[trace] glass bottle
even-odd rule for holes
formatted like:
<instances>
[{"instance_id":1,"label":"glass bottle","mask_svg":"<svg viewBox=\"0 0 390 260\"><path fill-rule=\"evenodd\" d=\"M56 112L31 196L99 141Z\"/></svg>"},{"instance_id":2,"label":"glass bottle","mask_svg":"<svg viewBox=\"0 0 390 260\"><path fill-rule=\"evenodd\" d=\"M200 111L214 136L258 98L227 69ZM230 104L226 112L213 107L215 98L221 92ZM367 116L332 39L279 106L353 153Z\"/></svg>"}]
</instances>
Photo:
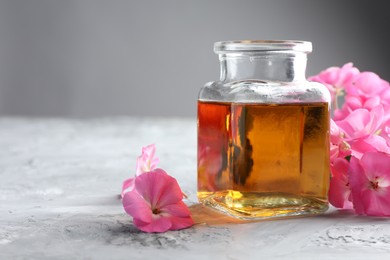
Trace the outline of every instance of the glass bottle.
<instances>
[{"instance_id":1,"label":"glass bottle","mask_svg":"<svg viewBox=\"0 0 390 260\"><path fill-rule=\"evenodd\" d=\"M327 195L330 175L329 154L329 141L330 97L328 90L321 84L307 81L305 76L307 55L312 49L311 42L297 41L230 41L214 43L214 51L219 55L220 65L220 80L208 83L200 90L198 104L198 198L200 202L240 219L259 219L321 214L328 209Z\"/></svg>"}]
</instances>

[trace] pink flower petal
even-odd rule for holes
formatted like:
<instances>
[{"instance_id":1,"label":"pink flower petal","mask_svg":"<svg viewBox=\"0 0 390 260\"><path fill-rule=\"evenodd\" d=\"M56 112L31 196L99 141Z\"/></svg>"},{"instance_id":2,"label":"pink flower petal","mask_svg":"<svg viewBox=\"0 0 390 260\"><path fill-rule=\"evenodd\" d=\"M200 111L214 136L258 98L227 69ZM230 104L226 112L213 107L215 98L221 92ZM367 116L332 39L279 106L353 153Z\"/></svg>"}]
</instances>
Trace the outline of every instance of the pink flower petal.
<instances>
[{"instance_id":1,"label":"pink flower petal","mask_svg":"<svg viewBox=\"0 0 390 260\"><path fill-rule=\"evenodd\" d=\"M389 192L388 188L384 194L386 196L378 196L378 192L374 190L365 190L362 195L363 203L365 207L364 209L364 213L365 215L374 216L390 216L390 190Z\"/></svg>"},{"instance_id":2,"label":"pink flower petal","mask_svg":"<svg viewBox=\"0 0 390 260\"><path fill-rule=\"evenodd\" d=\"M357 96L346 96L345 99L345 103L352 111L362 107L363 106L361 98Z\"/></svg>"},{"instance_id":3,"label":"pink flower petal","mask_svg":"<svg viewBox=\"0 0 390 260\"><path fill-rule=\"evenodd\" d=\"M354 67L352 63L347 63L340 68L338 67L331 67L321 72L317 75L309 78L309 80L321 83L325 85L329 90L331 94L333 101L336 93L341 89L344 89L352 85L353 80L355 76L359 74L359 70Z\"/></svg>"},{"instance_id":4,"label":"pink flower petal","mask_svg":"<svg viewBox=\"0 0 390 260\"><path fill-rule=\"evenodd\" d=\"M350 163L350 176L349 176L352 192L353 203L355 210L358 214L362 214L380 216L390 216L390 155L378 152L370 152L364 154L361 161L353 157Z\"/></svg>"},{"instance_id":5,"label":"pink flower petal","mask_svg":"<svg viewBox=\"0 0 390 260\"><path fill-rule=\"evenodd\" d=\"M139 229L145 232L165 232L169 230L172 226L172 222L169 218L163 217L157 215L153 215L154 219L150 222L143 222L142 220L134 218L133 221L134 225Z\"/></svg>"},{"instance_id":6,"label":"pink flower petal","mask_svg":"<svg viewBox=\"0 0 390 260\"><path fill-rule=\"evenodd\" d=\"M355 85L354 87L359 90L359 94L367 97L372 96L382 91L383 88L382 79L376 74L372 72L362 72L356 77L355 81Z\"/></svg>"},{"instance_id":7,"label":"pink flower petal","mask_svg":"<svg viewBox=\"0 0 390 260\"><path fill-rule=\"evenodd\" d=\"M173 226L169 229L171 230L176 230L191 227L194 223L192 217L191 219L191 214L188 208L185 204L184 202L180 201L178 203L174 204L168 205L161 209L161 214L169 217L171 221L172 225Z\"/></svg>"},{"instance_id":8,"label":"pink flower petal","mask_svg":"<svg viewBox=\"0 0 390 260\"><path fill-rule=\"evenodd\" d=\"M336 109L334 112L333 120L338 121L344 120L353 110L346 104L345 104L342 109Z\"/></svg>"},{"instance_id":9,"label":"pink flower petal","mask_svg":"<svg viewBox=\"0 0 390 260\"><path fill-rule=\"evenodd\" d=\"M341 140L341 134L340 129L335 121L331 119L330 122L330 137L331 143L336 144L338 144Z\"/></svg>"},{"instance_id":10,"label":"pink flower petal","mask_svg":"<svg viewBox=\"0 0 390 260\"><path fill-rule=\"evenodd\" d=\"M344 120L337 121L337 125L345 132L347 136L346 140L351 140L365 138L371 135L376 135L380 128L383 123L384 117L384 109L382 105L381 105L374 108L370 111L364 108L355 110L350 113Z\"/></svg>"},{"instance_id":11,"label":"pink flower petal","mask_svg":"<svg viewBox=\"0 0 390 260\"><path fill-rule=\"evenodd\" d=\"M330 182L329 193L329 202L334 206L338 208L353 208L350 206L352 206L351 202L349 202L350 193L349 189L346 185L346 183L341 180L337 178L332 178Z\"/></svg>"},{"instance_id":12,"label":"pink flower petal","mask_svg":"<svg viewBox=\"0 0 390 260\"><path fill-rule=\"evenodd\" d=\"M338 123L333 120L331 120L330 135L330 139L331 143L330 148L330 161L332 165L336 159L340 157L340 158L344 158L349 155L351 154L350 147L350 145L345 141L343 136L345 136L344 132L341 131L337 124Z\"/></svg>"},{"instance_id":13,"label":"pink flower petal","mask_svg":"<svg viewBox=\"0 0 390 260\"><path fill-rule=\"evenodd\" d=\"M369 131L372 133L374 133L378 131L383 123L384 115L384 107L381 105L379 105L371 109L370 113L371 119L370 123L370 127Z\"/></svg>"},{"instance_id":14,"label":"pink flower petal","mask_svg":"<svg viewBox=\"0 0 390 260\"><path fill-rule=\"evenodd\" d=\"M361 196L363 208L363 214L366 215L375 215L379 216L382 215L379 202L377 199L376 192L372 190L366 189L368 190L364 190L361 192Z\"/></svg>"},{"instance_id":15,"label":"pink flower petal","mask_svg":"<svg viewBox=\"0 0 390 260\"><path fill-rule=\"evenodd\" d=\"M381 212L383 215L390 216L390 190L387 186L387 188L385 188L380 192L380 196L377 196L377 197L379 201L378 203L381 205Z\"/></svg>"},{"instance_id":16,"label":"pink flower petal","mask_svg":"<svg viewBox=\"0 0 390 260\"><path fill-rule=\"evenodd\" d=\"M384 101L385 104L390 104L390 86L388 82L383 83L387 86L384 87L384 91L381 94L381 100Z\"/></svg>"},{"instance_id":17,"label":"pink flower petal","mask_svg":"<svg viewBox=\"0 0 390 260\"><path fill-rule=\"evenodd\" d=\"M121 197L123 198L125 193L126 193L134 189L135 178L131 178L127 179L123 182L122 189Z\"/></svg>"},{"instance_id":18,"label":"pink flower petal","mask_svg":"<svg viewBox=\"0 0 390 260\"><path fill-rule=\"evenodd\" d=\"M193 219L189 216L187 217L171 217L171 221L172 225L170 229L171 230L178 230L190 227L193 225L194 225Z\"/></svg>"},{"instance_id":19,"label":"pink flower petal","mask_svg":"<svg viewBox=\"0 0 390 260\"><path fill-rule=\"evenodd\" d=\"M352 194L353 204L355 211L359 214L365 214L364 205L362 198L362 190L365 190L367 186L368 180L364 173L364 171L360 164L360 163L358 159L354 157L352 157L350 161L349 176L349 181Z\"/></svg>"},{"instance_id":20,"label":"pink flower petal","mask_svg":"<svg viewBox=\"0 0 390 260\"><path fill-rule=\"evenodd\" d=\"M339 78L337 85L340 86L344 87L344 88L350 85L351 85L352 82L355 76L359 74L361 72L355 67L353 67L353 63L347 63L345 64L344 64L340 71Z\"/></svg>"},{"instance_id":21,"label":"pink flower petal","mask_svg":"<svg viewBox=\"0 0 390 260\"><path fill-rule=\"evenodd\" d=\"M351 195L351 191L349 185L348 174L349 164L347 160L342 158L337 158L331 168L332 170L332 177L330 182L329 195L329 202L334 206L340 208L352 208L352 204L349 200Z\"/></svg>"},{"instance_id":22,"label":"pink flower petal","mask_svg":"<svg viewBox=\"0 0 390 260\"><path fill-rule=\"evenodd\" d=\"M378 96L373 96L375 97L371 97L364 102L364 107L370 110L372 110L372 109L381 105L381 98Z\"/></svg>"},{"instance_id":23,"label":"pink flower petal","mask_svg":"<svg viewBox=\"0 0 390 260\"><path fill-rule=\"evenodd\" d=\"M157 207L162 208L167 205L176 203L182 200L183 197L182 192L176 180L172 177L167 174L164 170L160 169L155 169L153 171L139 175L135 181L135 187L138 192L145 200L149 202L153 208Z\"/></svg>"},{"instance_id":24,"label":"pink flower petal","mask_svg":"<svg viewBox=\"0 0 390 260\"><path fill-rule=\"evenodd\" d=\"M141 220L142 222L149 223L152 221L152 215L153 215L150 204L137 193L137 191L133 190L133 191L125 193L122 202L125 211L135 219Z\"/></svg>"},{"instance_id":25,"label":"pink flower petal","mask_svg":"<svg viewBox=\"0 0 390 260\"><path fill-rule=\"evenodd\" d=\"M348 117L341 121L338 121L337 124L340 128L342 128L349 138L355 138L364 136L370 134L365 131L364 131L366 127L370 122L371 119L369 110L364 109L359 109L352 111L352 112Z\"/></svg>"},{"instance_id":26,"label":"pink flower petal","mask_svg":"<svg viewBox=\"0 0 390 260\"><path fill-rule=\"evenodd\" d=\"M137 176L145 172L148 172L155 169L156 168L159 161L159 160L156 156L155 158L155 153L156 149L154 144L152 144L142 148L142 154L137 158L136 171L136 176Z\"/></svg>"},{"instance_id":27,"label":"pink flower petal","mask_svg":"<svg viewBox=\"0 0 390 260\"><path fill-rule=\"evenodd\" d=\"M178 217L187 217L191 214L188 208L184 202L182 201L176 202L178 203L167 205L165 206L160 209L162 213L163 213Z\"/></svg>"},{"instance_id":28,"label":"pink flower petal","mask_svg":"<svg viewBox=\"0 0 390 260\"><path fill-rule=\"evenodd\" d=\"M337 158L334 163L332 168L332 177L338 178L345 181L347 184L348 180L347 173L349 168L349 164L347 160L343 158Z\"/></svg>"},{"instance_id":29,"label":"pink flower petal","mask_svg":"<svg viewBox=\"0 0 390 260\"><path fill-rule=\"evenodd\" d=\"M368 178L373 178L378 175L382 176L386 176L390 178L390 155L388 154L377 152L367 152L369 153L365 153L365 154L361 160L361 164L364 168Z\"/></svg>"},{"instance_id":30,"label":"pink flower petal","mask_svg":"<svg viewBox=\"0 0 390 260\"><path fill-rule=\"evenodd\" d=\"M351 146L352 153L355 157L360 158L366 153L371 152L376 152L374 151L390 153L390 148L387 144L386 140L382 137L377 135L372 135L366 137L354 140L349 142Z\"/></svg>"}]
</instances>

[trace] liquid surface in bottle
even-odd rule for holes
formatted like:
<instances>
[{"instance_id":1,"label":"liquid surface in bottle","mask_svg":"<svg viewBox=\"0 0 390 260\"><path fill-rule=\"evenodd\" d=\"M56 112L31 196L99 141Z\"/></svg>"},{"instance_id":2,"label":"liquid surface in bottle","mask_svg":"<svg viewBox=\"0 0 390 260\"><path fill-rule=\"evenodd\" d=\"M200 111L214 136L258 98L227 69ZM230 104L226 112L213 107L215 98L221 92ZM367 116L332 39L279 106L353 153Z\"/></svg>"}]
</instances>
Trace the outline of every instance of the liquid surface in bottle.
<instances>
[{"instance_id":1,"label":"liquid surface in bottle","mask_svg":"<svg viewBox=\"0 0 390 260\"><path fill-rule=\"evenodd\" d=\"M201 202L239 218L248 219L294 216L323 213L328 207L327 195L329 179L329 112L327 103L269 104L253 104L210 102L198 101L198 197Z\"/></svg>"}]
</instances>

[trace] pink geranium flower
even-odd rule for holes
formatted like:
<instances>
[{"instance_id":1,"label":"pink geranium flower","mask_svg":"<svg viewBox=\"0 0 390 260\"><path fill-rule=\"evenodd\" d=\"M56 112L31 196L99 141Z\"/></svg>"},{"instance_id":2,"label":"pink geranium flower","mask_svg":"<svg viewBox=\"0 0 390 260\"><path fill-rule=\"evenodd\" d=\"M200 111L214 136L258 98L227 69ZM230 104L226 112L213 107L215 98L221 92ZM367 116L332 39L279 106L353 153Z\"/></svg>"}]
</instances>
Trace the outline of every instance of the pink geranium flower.
<instances>
[{"instance_id":1,"label":"pink geranium flower","mask_svg":"<svg viewBox=\"0 0 390 260\"><path fill-rule=\"evenodd\" d=\"M390 155L379 152L369 152L364 154L360 161L356 158L352 156L350 163L350 168L349 177L352 193L353 202L355 211L359 214L378 216L390 216Z\"/></svg>"},{"instance_id":2,"label":"pink geranium flower","mask_svg":"<svg viewBox=\"0 0 390 260\"><path fill-rule=\"evenodd\" d=\"M340 208L347 208L352 209L352 202L351 191L349 182L348 178L348 174L349 164L347 160L342 158L337 158L331 167L332 176L331 178L329 192L329 202L334 206Z\"/></svg>"},{"instance_id":3,"label":"pink geranium flower","mask_svg":"<svg viewBox=\"0 0 390 260\"><path fill-rule=\"evenodd\" d=\"M371 215L390 215L390 194L389 187L390 163L389 159L390 155L390 84L372 72L360 72L349 63L340 68L332 67L309 79L325 84L332 94L333 114L330 132L330 158L332 174L329 193L329 200L335 206L341 208L350 207L351 200L357 213ZM375 166L375 156L378 156L379 163ZM348 158L352 158L348 168Z\"/></svg>"},{"instance_id":4,"label":"pink geranium flower","mask_svg":"<svg viewBox=\"0 0 390 260\"><path fill-rule=\"evenodd\" d=\"M182 200L183 196L182 192L176 180L161 169L156 169L150 172L146 172L136 177L133 190L126 193L123 198L123 205L126 212L133 217L133 222L136 227L145 232L164 232L168 230L176 230L186 228L194 225L189 210Z\"/></svg>"},{"instance_id":5,"label":"pink geranium flower","mask_svg":"<svg viewBox=\"0 0 390 260\"><path fill-rule=\"evenodd\" d=\"M159 157L155 157L155 154L156 148L154 144L152 144L142 148L142 153L137 159L136 168L136 172L135 176L139 176L140 174L154 170L156 168L159 161ZM121 195L123 199L123 197L125 193L130 191L134 189L134 185L135 177L133 177L125 180L122 185L122 191Z\"/></svg>"}]
</instances>

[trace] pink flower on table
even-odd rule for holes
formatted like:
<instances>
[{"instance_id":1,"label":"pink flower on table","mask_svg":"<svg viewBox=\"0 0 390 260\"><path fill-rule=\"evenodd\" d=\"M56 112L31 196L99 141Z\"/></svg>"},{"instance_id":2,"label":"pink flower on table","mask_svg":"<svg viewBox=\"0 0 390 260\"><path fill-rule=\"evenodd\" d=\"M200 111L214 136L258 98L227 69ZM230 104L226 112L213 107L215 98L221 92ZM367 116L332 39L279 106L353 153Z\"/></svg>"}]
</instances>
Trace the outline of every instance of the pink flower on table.
<instances>
[{"instance_id":1,"label":"pink flower on table","mask_svg":"<svg viewBox=\"0 0 390 260\"><path fill-rule=\"evenodd\" d=\"M164 232L168 230L176 230L186 228L193 225L193 221L190 215L190 211L182 200L183 196L182 192L176 180L161 169L155 169L155 170L141 174L135 178L134 187L132 191L125 193L123 200L123 205L126 212L133 217L133 222L136 227L145 232Z\"/></svg>"},{"instance_id":2,"label":"pink flower on table","mask_svg":"<svg viewBox=\"0 0 390 260\"><path fill-rule=\"evenodd\" d=\"M152 144L142 148L142 154L137 158L136 169L136 175L134 176L138 176L144 172L148 172L155 169L156 168L159 161L159 157L155 157L155 154L156 148L154 144ZM134 185L135 177L133 177L125 180L122 185L122 191L121 195L123 199L123 197L125 193L130 191L134 189Z\"/></svg>"},{"instance_id":3,"label":"pink flower on table","mask_svg":"<svg viewBox=\"0 0 390 260\"><path fill-rule=\"evenodd\" d=\"M350 165L349 179L352 193L354 208L357 213L362 215L385 216L390 216L390 155L379 152L369 152L364 154L360 161L354 157L351 158Z\"/></svg>"},{"instance_id":4,"label":"pink flower on table","mask_svg":"<svg viewBox=\"0 0 390 260\"><path fill-rule=\"evenodd\" d=\"M352 209L352 203L351 190L348 178L348 174L349 164L347 160L342 158L337 158L331 167L331 171L332 175L330 183L329 194L329 202L334 206L338 208L345 208Z\"/></svg>"},{"instance_id":5,"label":"pink flower on table","mask_svg":"<svg viewBox=\"0 0 390 260\"><path fill-rule=\"evenodd\" d=\"M331 67L321 72L318 75L310 77L309 80L321 83L325 85L329 90L331 94L332 100L333 100L342 94L346 86L350 85L354 77L359 74L359 70L354 67L352 63L348 63L341 67Z\"/></svg>"}]
</instances>

